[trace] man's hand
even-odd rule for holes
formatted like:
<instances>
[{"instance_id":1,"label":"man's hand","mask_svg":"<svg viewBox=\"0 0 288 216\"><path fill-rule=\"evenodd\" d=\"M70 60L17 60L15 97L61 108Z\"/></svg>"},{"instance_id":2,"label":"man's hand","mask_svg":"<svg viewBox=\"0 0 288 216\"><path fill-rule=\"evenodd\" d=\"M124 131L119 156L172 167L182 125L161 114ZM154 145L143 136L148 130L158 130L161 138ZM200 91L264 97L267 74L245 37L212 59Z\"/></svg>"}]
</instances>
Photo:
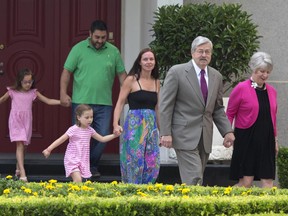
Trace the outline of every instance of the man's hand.
<instances>
[{"instance_id":1,"label":"man's hand","mask_svg":"<svg viewBox=\"0 0 288 216\"><path fill-rule=\"evenodd\" d=\"M167 148L172 148L172 136L170 135L166 136L161 136L160 142L160 146L163 146Z\"/></svg>"},{"instance_id":2,"label":"man's hand","mask_svg":"<svg viewBox=\"0 0 288 216\"><path fill-rule=\"evenodd\" d=\"M234 133L230 132L231 133L227 133L224 138L223 145L227 148L231 147L234 143L235 138Z\"/></svg>"},{"instance_id":3,"label":"man's hand","mask_svg":"<svg viewBox=\"0 0 288 216\"><path fill-rule=\"evenodd\" d=\"M69 95L65 94L61 94L60 97L60 104L63 106L67 107L71 106L71 97Z\"/></svg>"}]
</instances>

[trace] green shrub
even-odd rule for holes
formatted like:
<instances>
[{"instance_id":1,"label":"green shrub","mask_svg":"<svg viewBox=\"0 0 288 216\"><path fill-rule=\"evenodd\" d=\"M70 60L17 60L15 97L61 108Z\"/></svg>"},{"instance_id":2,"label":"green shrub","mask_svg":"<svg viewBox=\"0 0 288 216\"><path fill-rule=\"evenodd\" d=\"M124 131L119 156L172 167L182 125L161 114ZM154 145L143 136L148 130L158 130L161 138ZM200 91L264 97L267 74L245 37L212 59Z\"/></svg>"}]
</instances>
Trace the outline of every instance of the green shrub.
<instances>
[{"instance_id":1,"label":"green shrub","mask_svg":"<svg viewBox=\"0 0 288 216\"><path fill-rule=\"evenodd\" d=\"M277 160L277 165L278 171L277 169L278 174L278 178L279 182L281 188L288 188L288 148L286 147L280 147L279 150Z\"/></svg>"},{"instance_id":2,"label":"green shrub","mask_svg":"<svg viewBox=\"0 0 288 216\"><path fill-rule=\"evenodd\" d=\"M115 181L111 183L94 183L89 181L82 183L58 183L55 179L48 182L32 183L24 183L20 181L14 181L10 175L5 179L0 179L0 216L13 215L27 215L31 216L46 215L88 215L114 216L131 215L143 216L156 215L162 216L197 215L247 215L245 214L272 215L275 213L279 215L288 213L288 190L275 188L269 189L254 188L214 187L188 186L184 184L168 185L158 184L139 185L119 183Z\"/></svg>"},{"instance_id":3,"label":"green shrub","mask_svg":"<svg viewBox=\"0 0 288 216\"><path fill-rule=\"evenodd\" d=\"M177 5L161 6L155 13L155 22L152 26L154 40L150 43L150 47L156 52L160 68L161 78L164 80L167 71L172 65L186 62L191 59L191 43L198 35L206 36L212 41L214 46L212 59L210 65L219 70L223 77L224 83L228 83L228 88L233 87L240 81L242 81L246 72L248 72L248 63L251 56L259 47L259 36L257 30L257 26L251 20L251 16L246 12L241 10L241 4L224 4L220 6L214 4L207 3L203 4L189 4L181 6Z\"/></svg>"}]
</instances>

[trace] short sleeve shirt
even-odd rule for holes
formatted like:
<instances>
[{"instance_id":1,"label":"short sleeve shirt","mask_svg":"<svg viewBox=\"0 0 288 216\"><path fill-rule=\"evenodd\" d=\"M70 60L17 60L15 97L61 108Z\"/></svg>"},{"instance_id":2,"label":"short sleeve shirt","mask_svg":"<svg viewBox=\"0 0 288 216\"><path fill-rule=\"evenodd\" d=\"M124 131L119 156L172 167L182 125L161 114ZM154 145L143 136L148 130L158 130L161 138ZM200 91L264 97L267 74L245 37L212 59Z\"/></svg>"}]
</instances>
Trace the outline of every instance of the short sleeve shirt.
<instances>
[{"instance_id":1,"label":"short sleeve shirt","mask_svg":"<svg viewBox=\"0 0 288 216\"><path fill-rule=\"evenodd\" d=\"M116 74L117 75L125 72L124 64L119 51L115 46L108 42L107 41L102 48L98 50L90 44L90 38L87 38L87 40L84 40L75 45L71 50L68 56L64 65L64 68L73 74L73 85L72 102L75 103L96 104L99 105L112 105L112 88Z\"/></svg>"},{"instance_id":2,"label":"short sleeve shirt","mask_svg":"<svg viewBox=\"0 0 288 216\"><path fill-rule=\"evenodd\" d=\"M76 125L72 125L66 132L66 133L69 137L69 143L68 143L64 158L64 162L66 173L66 177L70 176L72 171L77 168L78 169L79 169L82 177L87 178L91 177L90 166L90 140L92 135L96 133L96 131L91 127L86 128L82 128Z\"/></svg>"}]
</instances>

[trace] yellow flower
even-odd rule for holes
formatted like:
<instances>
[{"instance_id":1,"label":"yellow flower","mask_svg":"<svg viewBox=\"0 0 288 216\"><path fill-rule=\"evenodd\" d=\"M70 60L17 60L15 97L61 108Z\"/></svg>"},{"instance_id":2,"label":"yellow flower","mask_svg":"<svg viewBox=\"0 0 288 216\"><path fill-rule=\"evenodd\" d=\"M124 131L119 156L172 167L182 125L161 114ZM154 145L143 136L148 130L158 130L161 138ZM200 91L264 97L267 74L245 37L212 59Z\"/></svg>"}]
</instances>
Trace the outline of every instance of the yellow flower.
<instances>
[{"instance_id":1,"label":"yellow flower","mask_svg":"<svg viewBox=\"0 0 288 216\"><path fill-rule=\"evenodd\" d=\"M277 189L276 185L275 187L274 185L272 188L273 191L276 191Z\"/></svg>"},{"instance_id":2,"label":"yellow flower","mask_svg":"<svg viewBox=\"0 0 288 216\"><path fill-rule=\"evenodd\" d=\"M45 186L47 184L44 182L40 182L40 184L39 182L40 186Z\"/></svg>"},{"instance_id":3,"label":"yellow flower","mask_svg":"<svg viewBox=\"0 0 288 216\"><path fill-rule=\"evenodd\" d=\"M91 184L93 183L89 180L88 180L83 184Z\"/></svg>"},{"instance_id":4,"label":"yellow flower","mask_svg":"<svg viewBox=\"0 0 288 216\"><path fill-rule=\"evenodd\" d=\"M70 186L71 187L67 190L80 191L81 190L79 186L77 185L74 185Z\"/></svg>"},{"instance_id":5,"label":"yellow flower","mask_svg":"<svg viewBox=\"0 0 288 216\"><path fill-rule=\"evenodd\" d=\"M165 189L167 191L173 191L174 190L174 186L172 185L167 185Z\"/></svg>"},{"instance_id":6,"label":"yellow flower","mask_svg":"<svg viewBox=\"0 0 288 216\"><path fill-rule=\"evenodd\" d=\"M55 188L55 187L49 184L50 185L48 185L45 187L46 189L51 190Z\"/></svg>"},{"instance_id":7,"label":"yellow flower","mask_svg":"<svg viewBox=\"0 0 288 216\"><path fill-rule=\"evenodd\" d=\"M54 184L52 183L57 183L57 180L53 179L49 180L49 183Z\"/></svg>"},{"instance_id":8,"label":"yellow flower","mask_svg":"<svg viewBox=\"0 0 288 216\"><path fill-rule=\"evenodd\" d=\"M5 189L3 192L3 194L9 194L10 193L10 189Z\"/></svg>"},{"instance_id":9,"label":"yellow flower","mask_svg":"<svg viewBox=\"0 0 288 216\"><path fill-rule=\"evenodd\" d=\"M147 188L148 192L149 191L153 190L153 186L152 185L148 185Z\"/></svg>"},{"instance_id":10,"label":"yellow flower","mask_svg":"<svg viewBox=\"0 0 288 216\"><path fill-rule=\"evenodd\" d=\"M187 199L190 197L186 195L183 195L182 198Z\"/></svg>"},{"instance_id":11,"label":"yellow flower","mask_svg":"<svg viewBox=\"0 0 288 216\"><path fill-rule=\"evenodd\" d=\"M38 193L37 192L33 192L34 197L35 196L38 196Z\"/></svg>"},{"instance_id":12,"label":"yellow flower","mask_svg":"<svg viewBox=\"0 0 288 216\"><path fill-rule=\"evenodd\" d=\"M186 186L186 183L182 183L181 186Z\"/></svg>"},{"instance_id":13,"label":"yellow flower","mask_svg":"<svg viewBox=\"0 0 288 216\"><path fill-rule=\"evenodd\" d=\"M9 175L5 177L7 178L5 179L12 179L14 177L10 175Z\"/></svg>"},{"instance_id":14,"label":"yellow flower","mask_svg":"<svg viewBox=\"0 0 288 216\"><path fill-rule=\"evenodd\" d=\"M190 192L190 189L189 188L185 188L182 190L182 194L186 194Z\"/></svg>"},{"instance_id":15,"label":"yellow flower","mask_svg":"<svg viewBox=\"0 0 288 216\"><path fill-rule=\"evenodd\" d=\"M231 193L232 189L232 187L230 186L226 188L224 192L225 195L229 195Z\"/></svg>"},{"instance_id":16,"label":"yellow flower","mask_svg":"<svg viewBox=\"0 0 288 216\"><path fill-rule=\"evenodd\" d=\"M119 183L116 181L112 181L111 184L113 185L117 185Z\"/></svg>"},{"instance_id":17,"label":"yellow flower","mask_svg":"<svg viewBox=\"0 0 288 216\"><path fill-rule=\"evenodd\" d=\"M95 189L90 187L84 185L85 186L83 186L80 188L84 191L89 191Z\"/></svg>"},{"instance_id":18,"label":"yellow flower","mask_svg":"<svg viewBox=\"0 0 288 216\"><path fill-rule=\"evenodd\" d=\"M137 191L137 194L143 197L147 197L148 195L144 193L139 191L138 193Z\"/></svg>"},{"instance_id":19,"label":"yellow flower","mask_svg":"<svg viewBox=\"0 0 288 216\"><path fill-rule=\"evenodd\" d=\"M32 190L28 188L27 188L23 191L26 193L30 193L31 195L32 191Z\"/></svg>"},{"instance_id":20,"label":"yellow flower","mask_svg":"<svg viewBox=\"0 0 288 216\"><path fill-rule=\"evenodd\" d=\"M171 193L168 191L163 192L164 195L169 195Z\"/></svg>"},{"instance_id":21,"label":"yellow flower","mask_svg":"<svg viewBox=\"0 0 288 216\"><path fill-rule=\"evenodd\" d=\"M161 183L156 183L155 186L157 189L161 189L163 186L163 184Z\"/></svg>"}]
</instances>

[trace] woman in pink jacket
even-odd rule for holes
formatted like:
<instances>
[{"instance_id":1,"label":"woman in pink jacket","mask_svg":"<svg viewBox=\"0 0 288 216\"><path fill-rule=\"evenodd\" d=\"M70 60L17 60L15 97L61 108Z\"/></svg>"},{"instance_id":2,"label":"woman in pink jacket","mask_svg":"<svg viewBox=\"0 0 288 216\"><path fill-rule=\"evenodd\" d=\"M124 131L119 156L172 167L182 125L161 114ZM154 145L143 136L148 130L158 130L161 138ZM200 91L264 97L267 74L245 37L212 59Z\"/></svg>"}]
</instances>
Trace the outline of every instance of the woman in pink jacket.
<instances>
[{"instance_id":1,"label":"woman in pink jacket","mask_svg":"<svg viewBox=\"0 0 288 216\"><path fill-rule=\"evenodd\" d=\"M233 90L230 95L227 110L227 115L231 123L234 121L235 131L235 139L230 171L230 179L239 181L236 186L252 187L253 180L261 180L261 187L272 187L275 176L275 160L278 150L278 145L276 121L277 105L277 92L273 87L266 82L273 69L273 63L270 55L263 52L257 52L250 58L249 66L252 70L252 74L251 78L238 84ZM225 144L226 147L230 147L229 144Z\"/></svg>"}]
</instances>

